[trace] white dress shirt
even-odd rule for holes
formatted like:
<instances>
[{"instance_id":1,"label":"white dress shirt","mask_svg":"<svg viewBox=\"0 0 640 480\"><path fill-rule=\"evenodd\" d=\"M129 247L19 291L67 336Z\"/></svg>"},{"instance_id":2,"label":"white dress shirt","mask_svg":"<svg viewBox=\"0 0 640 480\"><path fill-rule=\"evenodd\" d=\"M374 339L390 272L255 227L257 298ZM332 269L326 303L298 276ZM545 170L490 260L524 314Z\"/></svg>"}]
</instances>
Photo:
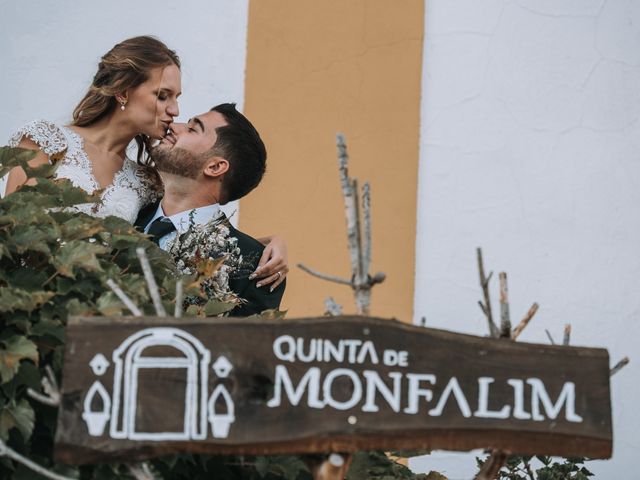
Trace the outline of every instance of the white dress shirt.
<instances>
[{"instance_id":1,"label":"white dress shirt","mask_svg":"<svg viewBox=\"0 0 640 480\"><path fill-rule=\"evenodd\" d=\"M220 208L218 203L180 212L171 216L166 216L162 207L162 202L160 202L155 214L151 219L143 231L147 233L151 224L158 218L163 217L167 217L173 224L176 228L176 231L171 232L160 238L159 243L160 248L166 250L167 244L176 237L177 233L182 234L188 231L191 224L201 225L205 224L218 217L220 213Z\"/></svg>"}]
</instances>

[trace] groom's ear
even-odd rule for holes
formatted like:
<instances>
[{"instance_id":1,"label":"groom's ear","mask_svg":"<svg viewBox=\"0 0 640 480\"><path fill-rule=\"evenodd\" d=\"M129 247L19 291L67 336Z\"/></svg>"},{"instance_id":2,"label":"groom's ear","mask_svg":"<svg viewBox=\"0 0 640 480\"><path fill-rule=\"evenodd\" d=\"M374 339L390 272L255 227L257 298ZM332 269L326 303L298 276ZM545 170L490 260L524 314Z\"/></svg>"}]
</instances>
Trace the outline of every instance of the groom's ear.
<instances>
[{"instance_id":1,"label":"groom's ear","mask_svg":"<svg viewBox=\"0 0 640 480\"><path fill-rule=\"evenodd\" d=\"M215 178L219 178L226 173L229 169L229 162L225 158L221 157L214 156L207 160L204 167L203 174L207 177Z\"/></svg>"}]
</instances>

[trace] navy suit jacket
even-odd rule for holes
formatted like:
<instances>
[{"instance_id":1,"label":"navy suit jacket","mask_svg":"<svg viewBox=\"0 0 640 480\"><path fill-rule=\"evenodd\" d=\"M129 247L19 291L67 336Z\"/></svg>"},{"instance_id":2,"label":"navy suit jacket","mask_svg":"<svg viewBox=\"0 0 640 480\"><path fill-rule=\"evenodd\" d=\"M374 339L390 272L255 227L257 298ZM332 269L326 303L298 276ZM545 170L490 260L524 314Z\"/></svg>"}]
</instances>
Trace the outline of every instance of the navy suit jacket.
<instances>
[{"instance_id":1,"label":"navy suit jacket","mask_svg":"<svg viewBox=\"0 0 640 480\"><path fill-rule=\"evenodd\" d=\"M230 236L238 238L238 246L245 261L249 260L248 268L231 277L228 284L231 290L247 302L235 307L230 313L230 316L248 316L260 313L265 310L278 308L280 304L286 285L286 280L279 285L273 292L269 291L270 286L256 287L257 279L249 280L248 276L255 269L265 247L254 238L234 228L229 221L225 219L226 224L230 230ZM135 224L142 232L157 211L159 200L141 209Z\"/></svg>"}]
</instances>

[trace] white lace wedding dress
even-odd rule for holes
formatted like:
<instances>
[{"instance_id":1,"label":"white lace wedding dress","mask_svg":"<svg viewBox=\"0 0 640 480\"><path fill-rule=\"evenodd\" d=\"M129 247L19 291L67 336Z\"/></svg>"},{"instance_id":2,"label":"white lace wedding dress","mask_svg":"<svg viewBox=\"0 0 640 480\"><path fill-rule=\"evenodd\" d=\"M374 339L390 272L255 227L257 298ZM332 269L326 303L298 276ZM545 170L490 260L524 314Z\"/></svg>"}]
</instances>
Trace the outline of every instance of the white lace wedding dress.
<instances>
[{"instance_id":1,"label":"white lace wedding dress","mask_svg":"<svg viewBox=\"0 0 640 480\"><path fill-rule=\"evenodd\" d=\"M71 129L64 126L59 126L44 120L39 120L28 123L10 137L9 145L15 147L26 136L37 144L42 151L51 157L53 156L59 164L54 177L68 179L76 186L90 193L100 188L92 170L92 165L84 149L82 137ZM157 191L153 186L153 182L143 168L131 159L126 158L122 168L114 177L113 183L101 192L101 203L76 205L78 210L93 216L102 217L113 215L134 223L140 208L156 199Z\"/></svg>"}]
</instances>

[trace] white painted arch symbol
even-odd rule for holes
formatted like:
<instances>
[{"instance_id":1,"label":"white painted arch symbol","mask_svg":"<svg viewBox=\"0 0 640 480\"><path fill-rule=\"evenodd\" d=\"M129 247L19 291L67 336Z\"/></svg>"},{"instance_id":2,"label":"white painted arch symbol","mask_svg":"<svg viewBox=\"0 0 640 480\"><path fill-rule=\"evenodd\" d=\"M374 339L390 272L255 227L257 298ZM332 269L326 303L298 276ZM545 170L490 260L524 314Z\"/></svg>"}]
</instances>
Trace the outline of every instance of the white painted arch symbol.
<instances>
[{"instance_id":1,"label":"white painted arch symbol","mask_svg":"<svg viewBox=\"0 0 640 480\"><path fill-rule=\"evenodd\" d=\"M207 410L208 368L210 360L210 353L197 338L181 329L167 327L155 327L140 331L126 339L113 353L112 358L115 366L110 434L111 438L138 440L162 441L167 440L201 440L207 438ZM185 414L182 431L168 432L145 432L136 430L136 419L138 375L139 371L148 368L186 368ZM141 355L146 348L164 346L171 347L181 352L182 356L158 357Z\"/></svg>"}]
</instances>

